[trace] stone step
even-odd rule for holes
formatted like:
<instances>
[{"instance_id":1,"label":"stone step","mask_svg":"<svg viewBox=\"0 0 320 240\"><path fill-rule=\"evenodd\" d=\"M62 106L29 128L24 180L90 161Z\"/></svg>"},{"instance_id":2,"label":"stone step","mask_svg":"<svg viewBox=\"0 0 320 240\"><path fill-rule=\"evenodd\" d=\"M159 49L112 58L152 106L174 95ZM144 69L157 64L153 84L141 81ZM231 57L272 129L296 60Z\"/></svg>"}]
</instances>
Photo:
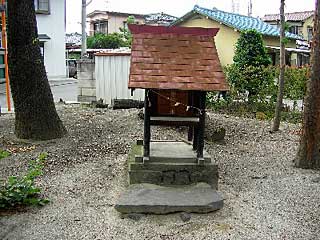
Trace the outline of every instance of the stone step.
<instances>
[{"instance_id":1,"label":"stone step","mask_svg":"<svg viewBox=\"0 0 320 240\"><path fill-rule=\"evenodd\" d=\"M155 141L150 143L150 154L148 162L153 163L189 163L198 164L198 160L196 152L193 149L192 145L188 144L184 142L172 141ZM211 157L205 150L203 158L205 163L211 163ZM142 162L142 156L137 155L134 162ZM140 151L142 154L142 145Z\"/></svg>"},{"instance_id":2,"label":"stone step","mask_svg":"<svg viewBox=\"0 0 320 240\"><path fill-rule=\"evenodd\" d=\"M199 184L180 187L166 187L150 184L136 184L130 185L126 191L122 193L115 207L116 210L124 214L133 213L165 214L177 212L200 213L207 213L223 208L223 199L221 195L209 185L204 183L197 183Z\"/></svg>"},{"instance_id":3,"label":"stone step","mask_svg":"<svg viewBox=\"0 0 320 240\"><path fill-rule=\"evenodd\" d=\"M171 164L130 164L128 175L129 179L129 184L134 184L147 183L166 186L173 185L188 185L197 183L202 182L209 184L212 188L217 189L218 187L218 169L217 165L212 164L203 166L199 165Z\"/></svg>"}]
</instances>

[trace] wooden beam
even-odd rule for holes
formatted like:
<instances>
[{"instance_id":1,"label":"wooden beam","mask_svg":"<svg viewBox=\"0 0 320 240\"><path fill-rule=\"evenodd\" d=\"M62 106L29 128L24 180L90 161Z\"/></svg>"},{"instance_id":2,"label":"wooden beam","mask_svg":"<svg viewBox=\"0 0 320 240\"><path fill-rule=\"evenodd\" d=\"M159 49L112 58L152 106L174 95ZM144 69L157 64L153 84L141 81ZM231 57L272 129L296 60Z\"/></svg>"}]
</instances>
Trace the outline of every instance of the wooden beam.
<instances>
[{"instance_id":1,"label":"wooden beam","mask_svg":"<svg viewBox=\"0 0 320 240\"><path fill-rule=\"evenodd\" d=\"M201 112L199 118L200 122L199 123L198 137L197 152L197 158L199 159L203 159L204 140L205 121L205 106L206 96L206 92L200 92L200 102L199 107L201 110Z\"/></svg>"},{"instance_id":2,"label":"wooden beam","mask_svg":"<svg viewBox=\"0 0 320 240\"><path fill-rule=\"evenodd\" d=\"M151 137L150 120L150 111L149 102L149 98L148 93L149 95L149 89L146 89L145 92L144 111L145 111L144 116L144 145L143 162L147 161L149 160L150 152L150 141Z\"/></svg>"}]
</instances>

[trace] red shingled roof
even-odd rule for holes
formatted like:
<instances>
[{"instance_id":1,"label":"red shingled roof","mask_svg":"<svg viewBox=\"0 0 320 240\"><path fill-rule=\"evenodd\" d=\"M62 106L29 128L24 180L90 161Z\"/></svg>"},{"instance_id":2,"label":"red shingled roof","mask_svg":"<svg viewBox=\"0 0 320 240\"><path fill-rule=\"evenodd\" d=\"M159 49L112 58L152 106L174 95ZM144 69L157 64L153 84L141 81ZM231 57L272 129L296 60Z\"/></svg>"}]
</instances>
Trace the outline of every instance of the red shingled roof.
<instances>
[{"instance_id":1,"label":"red shingled roof","mask_svg":"<svg viewBox=\"0 0 320 240\"><path fill-rule=\"evenodd\" d=\"M200 90L206 91L227 90L229 89L224 76L213 39L219 29L205 28L172 27L137 25L128 25L133 37L129 83L129 88L160 89Z\"/></svg>"},{"instance_id":2,"label":"red shingled roof","mask_svg":"<svg viewBox=\"0 0 320 240\"><path fill-rule=\"evenodd\" d=\"M312 16L313 16L314 12L315 11L306 11L302 12L297 12L289 13L285 13L285 17L286 21L303 21L307 19ZM270 21L275 21L280 20L280 15L278 14L266 14L262 19L262 20L267 22Z\"/></svg>"}]
</instances>

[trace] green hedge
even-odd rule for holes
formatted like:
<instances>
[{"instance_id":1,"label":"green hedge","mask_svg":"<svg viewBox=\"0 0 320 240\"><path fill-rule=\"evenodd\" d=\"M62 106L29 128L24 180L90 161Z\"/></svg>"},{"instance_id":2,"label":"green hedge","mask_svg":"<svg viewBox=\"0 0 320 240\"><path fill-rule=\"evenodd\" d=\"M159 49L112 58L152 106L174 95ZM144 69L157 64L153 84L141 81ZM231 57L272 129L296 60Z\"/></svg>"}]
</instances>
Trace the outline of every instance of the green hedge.
<instances>
[{"instance_id":1,"label":"green hedge","mask_svg":"<svg viewBox=\"0 0 320 240\"><path fill-rule=\"evenodd\" d=\"M279 67L271 66L267 67L261 66L249 66L244 69L239 69L238 65L232 64L225 67L225 72L228 83L231 85L233 91L232 95L240 95L246 91L250 92L249 93L249 101L253 102L258 101L265 101L266 97L270 96L272 101L276 100L277 90L277 81L279 74ZM285 99L296 100L303 99L306 91L306 85L308 80L310 76L310 66L300 67L291 67L287 66L285 70L285 82L284 95Z\"/></svg>"},{"instance_id":2,"label":"green hedge","mask_svg":"<svg viewBox=\"0 0 320 240\"><path fill-rule=\"evenodd\" d=\"M225 99L218 99L216 93L209 93L207 96L207 105L215 111L245 117L264 119L272 119L274 116L274 112L277 93L277 81L279 74L279 67L269 66L270 67L257 66L259 67L251 66L243 70L241 70L234 64L224 68L227 80L230 86L230 90L227 94ZM286 67L285 72L285 77L284 98L295 101L296 100L302 100L305 94L307 82L310 76L310 69L309 65L304 67ZM287 121L295 123L301 121L301 112L293 110L284 109L281 117L283 121ZM248 100L245 94L245 91L249 92Z\"/></svg>"}]
</instances>

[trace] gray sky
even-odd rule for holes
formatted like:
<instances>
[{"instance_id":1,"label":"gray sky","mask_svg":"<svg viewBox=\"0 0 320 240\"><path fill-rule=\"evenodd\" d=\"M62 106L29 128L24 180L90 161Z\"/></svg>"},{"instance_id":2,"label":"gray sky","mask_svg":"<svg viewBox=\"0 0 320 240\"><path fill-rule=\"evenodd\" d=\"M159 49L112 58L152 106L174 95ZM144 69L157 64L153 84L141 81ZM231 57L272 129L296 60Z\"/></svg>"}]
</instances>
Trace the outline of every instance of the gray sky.
<instances>
[{"instance_id":1,"label":"gray sky","mask_svg":"<svg viewBox=\"0 0 320 240\"><path fill-rule=\"evenodd\" d=\"M88 7L87 12L89 13L95 10L103 10L143 14L162 12L179 17L192 10L194 5L197 4L200 6L208 8L217 7L218 9L231 12L231 6L232 0L222 0L218 1L208 0L94 0ZM81 14L81 0L66 0L67 6L67 32L80 32L81 30L80 24ZM262 17L264 14L277 13L279 12L280 0L252 0L253 6L253 15ZM285 11L289 12L310 10L314 10L315 4L315 0L286 0L286 6ZM234 0L240 2L240 14L247 14L247 6L249 0Z\"/></svg>"}]
</instances>

